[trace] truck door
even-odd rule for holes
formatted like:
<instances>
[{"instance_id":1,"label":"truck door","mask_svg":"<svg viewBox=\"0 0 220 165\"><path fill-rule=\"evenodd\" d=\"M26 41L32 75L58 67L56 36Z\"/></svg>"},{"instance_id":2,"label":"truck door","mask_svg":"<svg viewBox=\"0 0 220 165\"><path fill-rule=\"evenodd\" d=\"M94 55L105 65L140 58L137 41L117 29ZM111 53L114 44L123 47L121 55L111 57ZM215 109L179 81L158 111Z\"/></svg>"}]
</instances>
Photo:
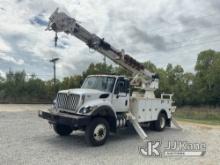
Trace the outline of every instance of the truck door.
<instances>
[{"instance_id":1,"label":"truck door","mask_svg":"<svg viewBox=\"0 0 220 165\"><path fill-rule=\"evenodd\" d=\"M118 78L117 82L116 83L115 90L114 88L113 94L112 103L117 112L124 112L128 111L129 105L129 81L126 79L122 78Z\"/></svg>"}]
</instances>

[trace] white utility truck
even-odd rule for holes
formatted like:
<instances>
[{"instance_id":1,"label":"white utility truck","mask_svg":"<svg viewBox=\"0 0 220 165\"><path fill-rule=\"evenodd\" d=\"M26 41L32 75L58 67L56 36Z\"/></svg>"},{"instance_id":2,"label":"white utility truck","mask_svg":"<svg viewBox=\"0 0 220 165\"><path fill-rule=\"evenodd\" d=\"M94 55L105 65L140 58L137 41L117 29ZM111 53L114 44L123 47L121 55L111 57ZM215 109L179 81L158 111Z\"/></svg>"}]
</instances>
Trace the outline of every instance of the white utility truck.
<instances>
[{"instance_id":1,"label":"white utility truck","mask_svg":"<svg viewBox=\"0 0 220 165\"><path fill-rule=\"evenodd\" d=\"M176 107L173 105L172 94L162 94L160 98L155 98L154 92L158 87L159 79L157 75L152 73L145 69L143 65L124 52L124 50L118 50L98 36L89 32L74 19L56 9L49 19L47 30L52 30L56 32L55 39L55 47L58 38L57 35L58 32L63 32L74 36L88 45L88 47L95 50L132 73L133 76L131 80L124 76L118 75L91 75L86 78L80 89L71 89L63 90L58 92L52 108L47 111L39 111L39 115L40 117L48 120L50 124L52 124L56 133L62 136L68 135L75 130L85 130L85 140L91 145L96 146L103 145L106 141L110 132L116 133L117 129L132 125L143 140L147 139L147 135L142 128L142 125L150 125L151 128L157 131L162 131L166 126L170 127L172 120L177 127L178 125L172 117L172 112L174 112ZM137 89L132 92L131 89Z\"/></svg>"}]
</instances>

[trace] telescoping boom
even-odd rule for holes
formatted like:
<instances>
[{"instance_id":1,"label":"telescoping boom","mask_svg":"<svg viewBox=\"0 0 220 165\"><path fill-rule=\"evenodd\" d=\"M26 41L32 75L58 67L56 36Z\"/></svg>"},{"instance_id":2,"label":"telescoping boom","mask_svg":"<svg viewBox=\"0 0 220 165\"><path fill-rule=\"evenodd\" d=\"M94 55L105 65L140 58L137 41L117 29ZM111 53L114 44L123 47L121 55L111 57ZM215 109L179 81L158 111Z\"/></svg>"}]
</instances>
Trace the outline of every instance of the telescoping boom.
<instances>
[{"instance_id":1,"label":"telescoping boom","mask_svg":"<svg viewBox=\"0 0 220 165\"><path fill-rule=\"evenodd\" d=\"M125 53L123 49L119 50L115 48L110 44L103 39L105 38L101 38L94 34L93 34L88 31L78 23L75 19L70 17L66 14L62 12L58 12L58 7L50 17L48 26L46 30L52 30L56 32L55 41L55 46L58 38L57 35L58 32L62 32L73 35L74 36L82 41L87 44L88 47L97 51L103 55L107 57L117 64L118 64L132 73L133 77L133 79L130 84L140 88L152 93L154 90L158 89L158 77L156 74L152 73L144 68L144 65L140 63L133 58L129 55Z\"/></svg>"}]
</instances>

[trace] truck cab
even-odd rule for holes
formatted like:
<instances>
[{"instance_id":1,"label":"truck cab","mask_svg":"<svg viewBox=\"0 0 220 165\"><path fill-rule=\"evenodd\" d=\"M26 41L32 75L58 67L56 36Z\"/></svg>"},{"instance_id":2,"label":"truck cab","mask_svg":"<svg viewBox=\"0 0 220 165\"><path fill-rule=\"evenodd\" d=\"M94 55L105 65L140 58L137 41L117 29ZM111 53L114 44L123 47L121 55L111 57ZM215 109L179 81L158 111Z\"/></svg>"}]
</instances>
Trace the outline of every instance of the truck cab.
<instances>
[{"instance_id":1,"label":"truck cab","mask_svg":"<svg viewBox=\"0 0 220 165\"><path fill-rule=\"evenodd\" d=\"M129 108L129 80L123 76L107 75L91 75L86 78L81 88L64 90L58 92L56 99L54 101L54 108L56 112L70 113L82 115L89 115L93 112L95 108L105 105L110 107L114 112L114 113L119 112L127 112Z\"/></svg>"}]
</instances>

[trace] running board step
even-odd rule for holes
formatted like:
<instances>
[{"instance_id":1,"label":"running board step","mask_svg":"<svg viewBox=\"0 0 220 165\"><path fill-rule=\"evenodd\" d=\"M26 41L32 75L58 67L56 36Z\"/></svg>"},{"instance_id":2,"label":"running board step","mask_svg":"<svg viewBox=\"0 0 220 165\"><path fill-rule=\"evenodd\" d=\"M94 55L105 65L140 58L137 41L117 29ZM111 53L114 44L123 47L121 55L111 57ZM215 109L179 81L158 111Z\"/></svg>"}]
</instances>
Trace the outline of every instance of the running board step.
<instances>
[{"instance_id":1,"label":"running board step","mask_svg":"<svg viewBox=\"0 0 220 165\"><path fill-rule=\"evenodd\" d=\"M131 123L138 134L142 140L146 141L147 139L147 135L140 125L139 125L138 121L134 115L129 112L129 113L126 114L128 119Z\"/></svg>"}]
</instances>

